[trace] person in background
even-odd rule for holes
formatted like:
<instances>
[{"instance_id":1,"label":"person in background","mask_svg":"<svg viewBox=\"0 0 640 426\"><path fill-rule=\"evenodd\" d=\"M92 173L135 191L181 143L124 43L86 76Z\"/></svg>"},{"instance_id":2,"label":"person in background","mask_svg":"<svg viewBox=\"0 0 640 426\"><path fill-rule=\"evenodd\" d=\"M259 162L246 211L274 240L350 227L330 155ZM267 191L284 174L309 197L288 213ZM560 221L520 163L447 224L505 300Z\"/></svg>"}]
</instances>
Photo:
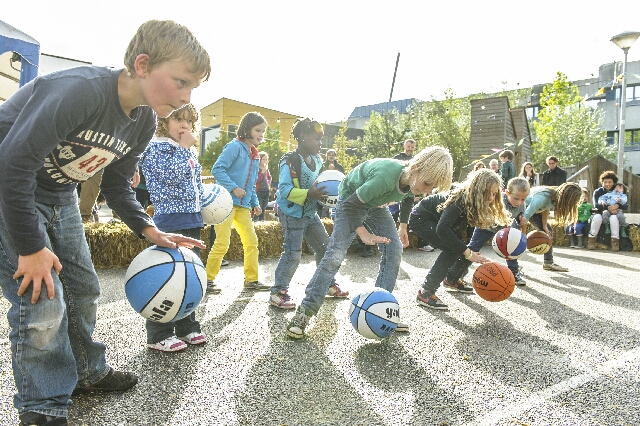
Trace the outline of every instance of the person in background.
<instances>
[{"instance_id":1,"label":"person in background","mask_svg":"<svg viewBox=\"0 0 640 426\"><path fill-rule=\"evenodd\" d=\"M593 206L588 202L589 198L588 191L584 188L582 188L582 194L578 208L578 214L576 222L571 224L567 225L567 234L569 237L571 248L584 248L583 237L583 231L591 216Z\"/></svg>"},{"instance_id":2,"label":"person in background","mask_svg":"<svg viewBox=\"0 0 640 426\"><path fill-rule=\"evenodd\" d=\"M510 150L505 150L500 153L499 157L502 164L500 168L500 174L503 182L502 187L504 188L512 178L516 176L516 171L515 167L513 163L514 153Z\"/></svg>"},{"instance_id":3,"label":"person in background","mask_svg":"<svg viewBox=\"0 0 640 426\"><path fill-rule=\"evenodd\" d=\"M500 172L499 163L497 159L491 159L489 165L491 170L496 173L499 174L500 174Z\"/></svg>"},{"instance_id":4,"label":"person in background","mask_svg":"<svg viewBox=\"0 0 640 426\"><path fill-rule=\"evenodd\" d=\"M90 223L97 222L95 215L97 211L95 208L100 191L100 185L102 177L102 169L99 172L80 184L79 207L82 220L85 223Z\"/></svg>"},{"instance_id":5,"label":"person in background","mask_svg":"<svg viewBox=\"0 0 640 426\"><path fill-rule=\"evenodd\" d=\"M612 171L605 171L600 176L601 187L596 189L593 194L593 206L597 211L591 219L591 223L587 247L590 250L595 249L596 238L601 226L604 221L603 214L605 210L610 211L609 223L611 235L611 247L612 251L619 251L620 225L617 215L612 213L622 209L624 211L628 209L628 203L618 203L611 205L604 205L597 203L601 196L614 190L614 188L618 181L618 177L616 173Z\"/></svg>"},{"instance_id":6,"label":"person in background","mask_svg":"<svg viewBox=\"0 0 640 426\"><path fill-rule=\"evenodd\" d=\"M264 221L265 211L270 197L271 191L272 177L268 168L269 155L264 151L259 152L260 159L258 175L256 186L256 192L259 204L262 211L260 215L254 215L253 220L256 221Z\"/></svg>"},{"instance_id":7,"label":"person in background","mask_svg":"<svg viewBox=\"0 0 640 426\"><path fill-rule=\"evenodd\" d=\"M326 160L323 165L323 170L336 170L344 174L344 168L337 160L337 154L335 149L332 148L327 150L326 155Z\"/></svg>"},{"instance_id":8,"label":"person in background","mask_svg":"<svg viewBox=\"0 0 640 426\"><path fill-rule=\"evenodd\" d=\"M619 205L628 205L627 186L622 183L617 183L614 188L614 190L601 196L598 200L598 204L604 208L602 212L602 219L608 228L611 221L610 219L612 215L617 217L618 225L621 232L622 233L627 225L624 212L621 208L608 210L608 206ZM618 241L612 242L612 251L619 251L619 244L618 247L614 247L614 243L620 243L618 238Z\"/></svg>"},{"instance_id":9,"label":"person in background","mask_svg":"<svg viewBox=\"0 0 640 426\"><path fill-rule=\"evenodd\" d=\"M525 162L522 166L520 176L524 177L528 181L531 188L535 187L540 185L540 181L539 176L534 170L533 164L530 162Z\"/></svg>"},{"instance_id":10,"label":"person in background","mask_svg":"<svg viewBox=\"0 0 640 426\"><path fill-rule=\"evenodd\" d=\"M146 183L146 179L142 171L139 167L134 175L132 187L134 188L136 194L136 198L143 208L147 208L151 204L149 192Z\"/></svg>"},{"instance_id":11,"label":"person in background","mask_svg":"<svg viewBox=\"0 0 640 426\"><path fill-rule=\"evenodd\" d=\"M478 161L474 164L473 171L476 171L481 168L486 168L485 164L481 161Z\"/></svg>"},{"instance_id":12,"label":"person in background","mask_svg":"<svg viewBox=\"0 0 640 426\"><path fill-rule=\"evenodd\" d=\"M546 160L549 169L545 171L542 175L541 184L544 186L559 186L567 181L567 172L559 167L558 166L559 161L557 157L553 156L549 156Z\"/></svg>"},{"instance_id":13,"label":"person in background","mask_svg":"<svg viewBox=\"0 0 640 426\"><path fill-rule=\"evenodd\" d=\"M392 158L407 161L413 158L413 154L415 150L416 146L416 141L412 139L408 139L404 141L403 146L404 151L398 154L397 154Z\"/></svg>"}]
</instances>

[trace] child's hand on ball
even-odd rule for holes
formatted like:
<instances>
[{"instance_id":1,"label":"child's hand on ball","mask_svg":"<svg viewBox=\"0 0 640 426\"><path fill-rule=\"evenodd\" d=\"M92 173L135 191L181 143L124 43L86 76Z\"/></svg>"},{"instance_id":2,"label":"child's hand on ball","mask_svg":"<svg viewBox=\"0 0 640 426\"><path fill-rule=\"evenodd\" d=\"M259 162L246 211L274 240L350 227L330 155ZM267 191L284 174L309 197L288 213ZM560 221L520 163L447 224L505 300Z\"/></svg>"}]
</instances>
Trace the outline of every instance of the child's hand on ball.
<instances>
[{"instance_id":1,"label":"child's hand on ball","mask_svg":"<svg viewBox=\"0 0 640 426\"><path fill-rule=\"evenodd\" d=\"M307 196L307 198L315 199L319 201L324 201L329 193L324 189L327 187L323 186L318 187L317 184L319 183L315 182L312 187L308 189Z\"/></svg>"}]
</instances>

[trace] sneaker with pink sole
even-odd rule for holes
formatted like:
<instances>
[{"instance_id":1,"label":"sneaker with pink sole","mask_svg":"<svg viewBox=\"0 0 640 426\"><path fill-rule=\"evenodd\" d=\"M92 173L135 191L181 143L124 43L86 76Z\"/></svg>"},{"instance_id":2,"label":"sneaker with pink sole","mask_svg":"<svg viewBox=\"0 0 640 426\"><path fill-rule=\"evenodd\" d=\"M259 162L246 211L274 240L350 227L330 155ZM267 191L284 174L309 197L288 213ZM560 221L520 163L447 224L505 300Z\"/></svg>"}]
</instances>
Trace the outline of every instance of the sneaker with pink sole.
<instances>
[{"instance_id":1,"label":"sneaker with pink sole","mask_svg":"<svg viewBox=\"0 0 640 426\"><path fill-rule=\"evenodd\" d=\"M335 283L334 283L327 291L326 295L330 297L339 298L346 298L350 295L348 291L342 291L339 286Z\"/></svg>"},{"instance_id":2,"label":"sneaker with pink sole","mask_svg":"<svg viewBox=\"0 0 640 426\"><path fill-rule=\"evenodd\" d=\"M178 339L189 344L194 345L200 345L206 343L206 336L204 333L200 332L192 332L185 336L178 336Z\"/></svg>"},{"instance_id":3,"label":"sneaker with pink sole","mask_svg":"<svg viewBox=\"0 0 640 426\"><path fill-rule=\"evenodd\" d=\"M187 344L178 338L175 335L156 343L148 344L146 345L151 349L152 349L164 352L175 352L183 350L187 348Z\"/></svg>"},{"instance_id":4,"label":"sneaker with pink sole","mask_svg":"<svg viewBox=\"0 0 640 426\"><path fill-rule=\"evenodd\" d=\"M288 290L282 290L279 292L270 294L270 304L273 306L284 310L295 309L296 305L288 294Z\"/></svg>"}]
</instances>

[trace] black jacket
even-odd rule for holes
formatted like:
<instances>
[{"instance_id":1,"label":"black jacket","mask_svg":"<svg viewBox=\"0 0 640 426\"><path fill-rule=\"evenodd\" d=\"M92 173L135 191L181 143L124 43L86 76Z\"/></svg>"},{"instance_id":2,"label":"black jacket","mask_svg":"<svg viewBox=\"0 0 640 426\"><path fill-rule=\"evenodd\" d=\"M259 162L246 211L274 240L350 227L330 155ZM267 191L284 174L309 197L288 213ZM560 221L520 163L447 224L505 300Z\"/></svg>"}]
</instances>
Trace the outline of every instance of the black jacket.
<instances>
[{"instance_id":1,"label":"black jacket","mask_svg":"<svg viewBox=\"0 0 640 426\"><path fill-rule=\"evenodd\" d=\"M545 171L542 175L541 185L546 186L558 186L566 182L567 178L567 172L559 167L554 168L556 169L549 169Z\"/></svg>"}]
</instances>

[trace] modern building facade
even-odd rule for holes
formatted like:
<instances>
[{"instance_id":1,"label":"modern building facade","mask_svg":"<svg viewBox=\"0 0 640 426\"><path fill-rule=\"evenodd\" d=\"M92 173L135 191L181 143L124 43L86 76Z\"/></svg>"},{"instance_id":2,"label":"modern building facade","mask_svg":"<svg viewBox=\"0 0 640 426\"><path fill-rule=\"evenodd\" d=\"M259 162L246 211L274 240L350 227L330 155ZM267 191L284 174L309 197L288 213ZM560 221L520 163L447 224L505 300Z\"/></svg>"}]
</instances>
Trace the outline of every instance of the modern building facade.
<instances>
[{"instance_id":1,"label":"modern building facade","mask_svg":"<svg viewBox=\"0 0 640 426\"><path fill-rule=\"evenodd\" d=\"M602 111L604 116L602 127L607 133L607 142L613 145L618 145L618 130L620 122L621 84L617 79L622 73L622 61L600 65L597 76L592 74L591 78L571 82L578 88L582 97L587 99L587 104ZM635 173L640 173L640 61L627 62L627 78L625 124L625 168L631 167ZM534 120L540 108L540 96L545 83L533 87L529 98L521 100L520 106L526 106L529 119Z\"/></svg>"}]
</instances>

